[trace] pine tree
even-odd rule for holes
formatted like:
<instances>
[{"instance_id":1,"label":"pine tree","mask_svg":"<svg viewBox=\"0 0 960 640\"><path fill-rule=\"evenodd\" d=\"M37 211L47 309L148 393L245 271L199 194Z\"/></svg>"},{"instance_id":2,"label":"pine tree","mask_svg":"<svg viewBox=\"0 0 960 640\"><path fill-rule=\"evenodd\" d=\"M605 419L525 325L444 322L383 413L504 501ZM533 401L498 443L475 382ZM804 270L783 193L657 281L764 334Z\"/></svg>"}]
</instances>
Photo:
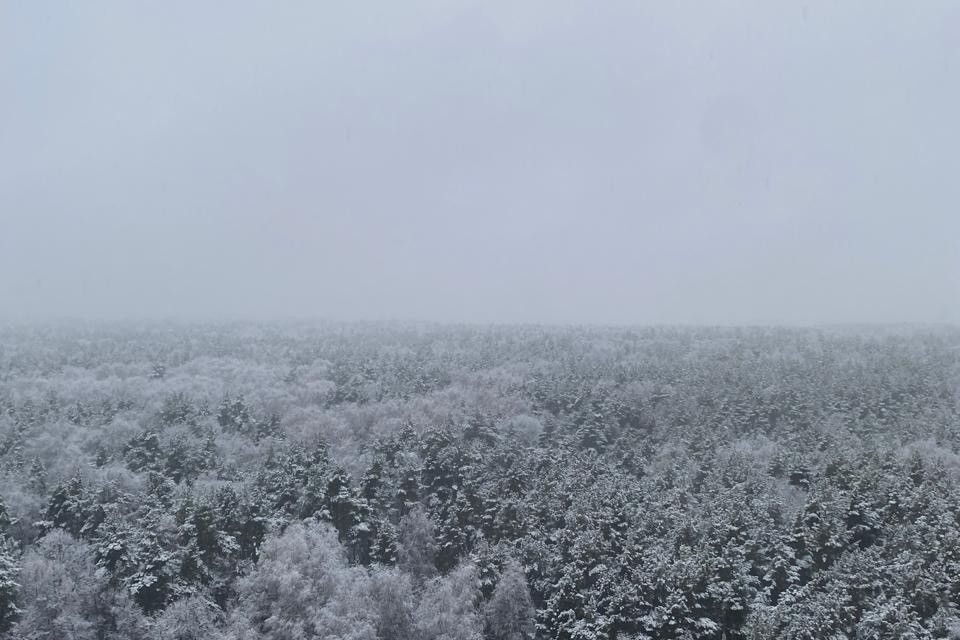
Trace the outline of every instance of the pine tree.
<instances>
[{"instance_id":1,"label":"pine tree","mask_svg":"<svg viewBox=\"0 0 960 640\"><path fill-rule=\"evenodd\" d=\"M301 493L297 510L297 514L300 519L314 518L330 520L330 514L327 504L327 492L329 479L327 469L315 466L309 469L306 480Z\"/></svg>"},{"instance_id":2,"label":"pine tree","mask_svg":"<svg viewBox=\"0 0 960 640\"><path fill-rule=\"evenodd\" d=\"M398 521L416 507L419 501L420 495L420 487L419 474L418 470L411 468L407 468L401 471L399 486L395 496L393 513L395 517L394 522Z\"/></svg>"},{"instance_id":3,"label":"pine tree","mask_svg":"<svg viewBox=\"0 0 960 640\"><path fill-rule=\"evenodd\" d=\"M39 495L45 496L47 492L47 475L45 467L39 457L34 457L29 470L28 479L28 486L30 490Z\"/></svg>"},{"instance_id":4,"label":"pine tree","mask_svg":"<svg viewBox=\"0 0 960 640\"><path fill-rule=\"evenodd\" d=\"M123 449L128 468L133 471L161 471L164 465L163 460L163 453L161 448L159 436L155 433L145 431L132 438Z\"/></svg>"},{"instance_id":5,"label":"pine tree","mask_svg":"<svg viewBox=\"0 0 960 640\"><path fill-rule=\"evenodd\" d=\"M232 537L236 541L238 560L255 559L257 551L267 532L268 520L263 507L257 499L256 494L239 494L231 487L221 487L214 496L216 520L216 529L220 534Z\"/></svg>"},{"instance_id":6,"label":"pine tree","mask_svg":"<svg viewBox=\"0 0 960 640\"><path fill-rule=\"evenodd\" d=\"M62 528L75 537L79 537L85 532L88 518L90 514L90 501L85 489L82 478L78 472L64 483L60 484L50 496L44 522L43 529Z\"/></svg>"},{"instance_id":7,"label":"pine tree","mask_svg":"<svg viewBox=\"0 0 960 640\"><path fill-rule=\"evenodd\" d=\"M387 521L379 520L375 527L375 535L372 543L370 552L371 562L377 563L387 566L393 566L397 563L398 557L398 533L396 527Z\"/></svg>"},{"instance_id":8,"label":"pine tree","mask_svg":"<svg viewBox=\"0 0 960 640\"><path fill-rule=\"evenodd\" d=\"M377 535L377 526L379 522L374 516L366 501L362 497L354 496L354 515L355 523L348 532L347 543L350 559L354 564L369 565L373 559L373 548Z\"/></svg>"},{"instance_id":9,"label":"pine tree","mask_svg":"<svg viewBox=\"0 0 960 640\"><path fill-rule=\"evenodd\" d=\"M20 611L16 604L18 589L19 589L18 578L20 567L14 547L4 536L0 541L0 632L5 632Z\"/></svg>"},{"instance_id":10,"label":"pine tree","mask_svg":"<svg viewBox=\"0 0 960 640\"><path fill-rule=\"evenodd\" d=\"M189 442L186 437L181 434L173 438L168 444L163 467L164 471L174 482L178 483L184 480L192 481L202 471L204 464L201 447L196 446L196 442Z\"/></svg>"},{"instance_id":11,"label":"pine tree","mask_svg":"<svg viewBox=\"0 0 960 640\"><path fill-rule=\"evenodd\" d=\"M229 579L229 574L235 567L234 561L239 551L239 544L233 536L218 529L216 515L213 508L208 504L195 502L190 498L181 504L176 515L178 542L180 550L180 576L188 584L196 584L209 585L216 582L218 587L222 587L222 582Z\"/></svg>"},{"instance_id":12,"label":"pine tree","mask_svg":"<svg viewBox=\"0 0 960 640\"><path fill-rule=\"evenodd\" d=\"M447 571L457 564L460 558L471 549L479 534L479 517L475 512L473 506L465 494L461 492L456 494L454 501L446 506L440 514L440 523L436 531L438 547L436 560L438 568L442 571Z\"/></svg>"},{"instance_id":13,"label":"pine tree","mask_svg":"<svg viewBox=\"0 0 960 640\"><path fill-rule=\"evenodd\" d=\"M253 422L250 415L250 412L242 396L231 398L228 394L221 402L217 418L219 425L226 431L232 431L247 434L251 429Z\"/></svg>"},{"instance_id":14,"label":"pine tree","mask_svg":"<svg viewBox=\"0 0 960 640\"><path fill-rule=\"evenodd\" d=\"M5 502L0 495L0 539L6 535L11 525L11 521Z\"/></svg>"},{"instance_id":15,"label":"pine tree","mask_svg":"<svg viewBox=\"0 0 960 640\"><path fill-rule=\"evenodd\" d=\"M360 482L360 495L375 513L382 513L386 508L383 498L382 493L384 486L384 465L382 460L378 457L373 460L370 466L364 474Z\"/></svg>"},{"instance_id":16,"label":"pine tree","mask_svg":"<svg viewBox=\"0 0 960 640\"><path fill-rule=\"evenodd\" d=\"M325 506L331 521L338 532L340 541L344 542L348 540L351 529L358 524L358 505L354 498L349 475L341 468L336 468L327 480Z\"/></svg>"},{"instance_id":17,"label":"pine tree","mask_svg":"<svg viewBox=\"0 0 960 640\"><path fill-rule=\"evenodd\" d=\"M578 427L576 433L577 442L582 450L590 450L600 453L605 451L609 443L603 416L599 413L589 413Z\"/></svg>"}]
</instances>

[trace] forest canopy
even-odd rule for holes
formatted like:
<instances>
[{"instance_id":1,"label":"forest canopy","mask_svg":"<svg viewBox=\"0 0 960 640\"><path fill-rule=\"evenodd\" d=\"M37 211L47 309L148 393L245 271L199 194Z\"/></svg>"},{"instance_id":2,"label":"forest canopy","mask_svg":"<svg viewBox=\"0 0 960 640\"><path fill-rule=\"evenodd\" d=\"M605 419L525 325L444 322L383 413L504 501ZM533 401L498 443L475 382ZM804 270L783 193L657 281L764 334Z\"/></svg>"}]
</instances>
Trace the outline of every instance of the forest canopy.
<instances>
[{"instance_id":1,"label":"forest canopy","mask_svg":"<svg viewBox=\"0 0 960 640\"><path fill-rule=\"evenodd\" d=\"M87 323L0 328L0 629L8 638L171 639L203 638L384 640L960 638L960 331L952 327L768 328L491 327L393 323L181 324Z\"/></svg>"}]
</instances>

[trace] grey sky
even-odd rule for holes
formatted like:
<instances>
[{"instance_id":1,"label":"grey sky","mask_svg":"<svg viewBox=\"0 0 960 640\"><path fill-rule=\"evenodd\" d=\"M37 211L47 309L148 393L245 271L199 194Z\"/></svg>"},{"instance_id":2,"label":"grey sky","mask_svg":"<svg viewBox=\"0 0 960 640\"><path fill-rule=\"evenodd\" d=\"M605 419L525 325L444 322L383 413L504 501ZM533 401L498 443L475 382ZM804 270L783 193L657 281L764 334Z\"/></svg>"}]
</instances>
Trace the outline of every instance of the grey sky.
<instances>
[{"instance_id":1,"label":"grey sky","mask_svg":"<svg viewBox=\"0 0 960 640\"><path fill-rule=\"evenodd\" d=\"M249 317L412 318L461 321L649 323L779 323L960 320L960 5L954 2L438 2L0 2L0 316L17 319L44 317Z\"/></svg>"}]
</instances>

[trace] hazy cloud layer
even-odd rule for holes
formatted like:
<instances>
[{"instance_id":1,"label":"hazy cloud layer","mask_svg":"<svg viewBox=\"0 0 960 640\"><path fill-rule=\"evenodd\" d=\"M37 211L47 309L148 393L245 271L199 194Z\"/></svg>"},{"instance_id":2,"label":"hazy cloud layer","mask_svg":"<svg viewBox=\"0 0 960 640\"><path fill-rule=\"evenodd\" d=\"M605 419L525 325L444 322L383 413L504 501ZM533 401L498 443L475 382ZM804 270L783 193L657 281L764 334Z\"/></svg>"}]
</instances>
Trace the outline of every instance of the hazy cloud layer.
<instances>
[{"instance_id":1,"label":"hazy cloud layer","mask_svg":"<svg viewBox=\"0 0 960 640\"><path fill-rule=\"evenodd\" d=\"M0 7L0 317L255 317L412 318L477 321L745 323L960 320L960 119L960 6L952 2L895 3L647 2L314 2L103 2L89 3L5 2Z\"/></svg>"}]
</instances>

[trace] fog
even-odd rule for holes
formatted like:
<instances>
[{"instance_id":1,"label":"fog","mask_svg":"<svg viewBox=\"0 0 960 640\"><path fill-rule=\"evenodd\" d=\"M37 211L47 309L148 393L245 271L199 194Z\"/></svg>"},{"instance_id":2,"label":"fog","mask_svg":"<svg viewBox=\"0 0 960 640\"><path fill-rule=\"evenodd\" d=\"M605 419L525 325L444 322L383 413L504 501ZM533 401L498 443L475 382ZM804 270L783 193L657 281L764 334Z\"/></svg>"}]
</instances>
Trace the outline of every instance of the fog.
<instances>
[{"instance_id":1,"label":"fog","mask_svg":"<svg viewBox=\"0 0 960 640\"><path fill-rule=\"evenodd\" d=\"M53 318L257 318L413 319L480 322L765 324L876 322L957 322L960 318L960 182L957 178L960 143L960 7L954 3L772 2L318 2L144 3L103 1L94 3L5 2L0 9L0 318L18 320Z\"/></svg>"}]
</instances>

